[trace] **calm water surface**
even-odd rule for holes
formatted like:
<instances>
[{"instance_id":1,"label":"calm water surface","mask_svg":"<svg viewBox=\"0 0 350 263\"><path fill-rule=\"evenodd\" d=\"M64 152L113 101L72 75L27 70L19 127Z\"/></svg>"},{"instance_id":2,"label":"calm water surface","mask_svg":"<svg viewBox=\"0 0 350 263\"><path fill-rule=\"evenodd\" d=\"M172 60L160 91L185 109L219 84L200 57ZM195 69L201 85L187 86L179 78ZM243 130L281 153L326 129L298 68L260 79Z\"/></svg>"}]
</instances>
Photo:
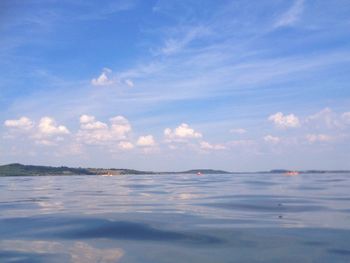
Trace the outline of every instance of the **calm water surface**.
<instances>
[{"instance_id":1,"label":"calm water surface","mask_svg":"<svg viewBox=\"0 0 350 263\"><path fill-rule=\"evenodd\" d=\"M202 176L192 175L136 175L105 177L98 176L28 177L0 177L0 262L151 262L336 262L350 262L350 174L313 174L288 177L281 174L268 175L263 174L214 175L207 174Z\"/></svg>"}]
</instances>

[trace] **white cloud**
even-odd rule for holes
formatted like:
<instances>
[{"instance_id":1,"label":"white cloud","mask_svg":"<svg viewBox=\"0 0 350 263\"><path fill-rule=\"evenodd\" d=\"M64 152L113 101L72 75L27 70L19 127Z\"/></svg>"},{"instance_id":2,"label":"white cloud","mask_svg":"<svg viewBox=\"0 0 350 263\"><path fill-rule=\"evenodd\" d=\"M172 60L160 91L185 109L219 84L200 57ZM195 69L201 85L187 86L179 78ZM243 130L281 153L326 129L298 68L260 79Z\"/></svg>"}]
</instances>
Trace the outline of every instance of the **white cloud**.
<instances>
[{"instance_id":1,"label":"white cloud","mask_svg":"<svg viewBox=\"0 0 350 263\"><path fill-rule=\"evenodd\" d=\"M306 138L310 143L321 142L328 142L333 140L333 137L328 135L322 134L308 134L306 137Z\"/></svg>"},{"instance_id":2,"label":"white cloud","mask_svg":"<svg viewBox=\"0 0 350 263\"><path fill-rule=\"evenodd\" d=\"M127 135L131 130L132 129L130 124L128 120L125 117L121 116L117 116L110 119L111 125L111 133L113 137L114 138L119 140L124 139L125 139Z\"/></svg>"},{"instance_id":3,"label":"white cloud","mask_svg":"<svg viewBox=\"0 0 350 263\"><path fill-rule=\"evenodd\" d=\"M231 129L230 132L232 133L239 134L243 134L247 132L247 130L242 128L234 128L236 129Z\"/></svg>"},{"instance_id":4,"label":"white cloud","mask_svg":"<svg viewBox=\"0 0 350 263\"><path fill-rule=\"evenodd\" d=\"M78 140L84 143L91 144L104 144L110 142L124 140L127 138L132 129L130 123L125 117L121 116L117 116L110 119L110 125L103 122L97 121L94 116L88 115L82 115L80 118L80 129L77 134Z\"/></svg>"},{"instance_id":5,"label":"white cloud","mask_svg":"<svg viewBox=\"0 0 350 263\"><path fill-rule=\"evenodd\" d=\"M202 134L196 131L187 124L185 123L183 123L173 130L169 128L166 128L164 131L164 135L166 139L168 142L175 141L183 141L189 139L195 139L202 138Z\"/></svg>"},{"instance_id":6,"label":"white cloud","mask_svg":"<svg viewBox=\"0 0 350 263\"><path fill-rule=\"evenodd\" d=\"M134 87L134 84L132 80L128 79L127 79L124 81L127 86L131 88Z\"/></svg>"},{"instance_id":7,"label":"white cloud","mask_svg":"<svg viewBox=\"0 0 350 263\"><path fill-rule=\"evenodd\" d=\"M66 126L61 125L57 125L56 121L52 118L47 116L41 118L38 125L36 130L32 133L31 137L35 139L35 143L40 145L49 146L57 145L57 143L64 140L64 136L70 134L70 132Z\"/></svg>"},{"instance_id":8,"label":"white cloud","mask_svg":"<svg viewBox=\"0 0 350 263\"><path fill-rule=\"evenodd\" d=\"M90 115L82 115L79 120L80 120L80 123L89 123L95 121L95 117Z\"/></svg>"},{"instance_id":9,"label":"white cloud","mask_svg":"<svg viewBox=\"0 0 350 263\"><path fill-rule=\"evenodd\" d=\"M321 127L325 126L325 127L330 129L333 128L337 128L341 126L341 120L340 120L338 115L329 108L326 108L315 114L308 117L307 116L306 122L311 124L313 128L314 127Z\"/></svg>"},{"instance_id":10,"label":"white cloud","mask_svg":"<svg viewBox=\"0 0 350 263\"><path fill-rule=\"evenodd\" d=\"M274 26L275 28L287 26L291 26L293 25L299 20L304 8L304 0L296 0L293 4L288 11L281 15L277 22L276 22Z\"/></svg>"},{"instance_id":11,"label":"white cloud","mask_svg":"<svg viewBox=\"0 0 350 263\"><path fill-rule=\"evenodd\" d=\"M36 144L48 146L55 145L60 141L64 140L64 136L65 136L71 133L66 126L61 125L57 125L56 121L53 118L45 116L47 117L42 117L38 123L38 125L34 125L33 121L26 117L22 117L17 120L8 120L4 123L6 127L26 132L26 138L32 139ZM6 138L15 138L15 136L10 134Z\"/></svg>"},{"instance_id":12,"label":"white cloud","mask_svg":"<svg viewBox=\"0 0 350 263\"><path fill-rule=\"evenodd\" d=\"M181 37L177 38L170 38L165 40L165 45L161 48L160 53L166 55L171 55L177 53L181 51L188 45L193 41L202 37L206 36L211 33L210 32L209 28L208 28L201 26L196 26L198 27L193 27L187 30Z\"/></svg>"},{"instance_id":13,"label":"white cloud","mask_svg":"<svg viewBox=\"0 0 350 263\"><path fill-rule=\"evenodd\" d=\"M110 74L112 71L108 68L104 68L102 71L102 72L99 77L95 78L94 77L91 81L91 84L95 86L106 86L114 84L116 82L113 80L109 78Z\"/></svg>"},{"instance_id":14,"label":"white cloud","mask_svg":"<svg viewBox=\"0 0 350 263\"><path fill-rule=\"evenodd\" d=\"M38 123L38 128L40 135L50 136L61 135L65 135L70 133L68 129L65 126L61 125L57 125L54 119L50 117L43 117L42 119L41 117L39 124Z\"/></svg>"},{"instance_id":15,"label":"white cloud","mask_svg":"<svg viewBox=\"0 0 350 263\"><path fill-rule=\"evenodd\" d=\"M28 130L32 129L34 124L33 123L29 118L25 117L20 117L22 118L11 120L6 120L4 123L5 126L9 128L13 128L23 130Z\"/></svg>"},{"instance_id":16,"label":"white cloud","mask_svg":"<svg viewBox=\"0 0 350 263\"><path fill-rule=\"evenodd\" d=\"M112 70L108 68L104 68L101 73L97 78L93 78L91 81L91 84L95 86L109 86L115 84L117 84L123 86L123 85L131 88L134 87L134 83L131 79L127 78L126 79L117 77L115 76L112 77L111 74L112 74Z\"/></svg>"},{"instance_id":17,"label":"white cloud","mask_svg":"<svg viewBox=\"0 0 350 263\"><path fill-rule=\"evenodd\" d=\"M156 145L154 144L156 144L154 139L152 135L147 135L145 136L140 136L137 141L137 145L143 147L151 147Z\"/></svg>"},{"instance_id":18,"label":"white cloud","mask_svg":"<svg viewBox=\"0 0 350 263\"><path fill-rule=\"evenodd\" d=\"M90 130L99 129L105 129L107 128L107 124L104 123L99 121L95 121L95 122L88 123L81 125L81 128L84 129L92 129Z\"/></svg>"},{"instance_id":19,"label":"white cloud","mask_svg":"<svg viewBox=\"0 0 350 263\"><path fill-rule=\"evenodd\" d=\"M342 117L342 118L345 122L346 123L350 123L350 112L344 112L341 117Z\"/></svg>"},{"instance_id":20,"label":"white cloud","mask_svg":"<svg viewBox=\"0 0 350 263\"><path fill-rule=\"evenodd\" d=\"M295 128L300 126L300 122L298 117L293 114L285 115L281 112L279 112L269 116L268 120L273 122L277 127L282 128Z\"/></svg>"},{"instance_id":21,"label":"white cloud","mask_svg":"<svg viewBox=\"0 0 350 263\"><path fill-rule=\"evenodd\" d=\"M227 148L223 145L219 144L210 144L209 142L203 141L201 142L200 143L200 148L204 150L224 150Z\"/></svg>"},{"instance_id":22,"label":"white cloud","mask_svg":"<svg viewBox=\"0 0 350 263\"><path fill-rule=\"evenodd\" d=\"M105 143L111 140L111 137L109 132L107 128L106 129L90 130L85 130L83 129L78 131L77 133L77 137L78 141L82 143L94 145L101 144Z\"/></svg>"},{"instance_id":23,"label":"white cloud","mask_svg":"<svg viewBox=\"0 0 350 263\"><path fill-rule=\"evenodd\" d=\"M280 142L282 140L278 137L270 135L266 135L265 137L264 135L264 141L269 143L276 144Z\"/></svg>"},{"instance_id":24,"label":"white cloud","mask_svg":"<svg viewBox=\"0 0 350 263\"><path fill-rule=\"evenodd\" d=\"M125 141L121 141L120 143L119 141L118 147L121 149L126 150L130 150L134 148L134 146L131 142Z\"/></svg>"},{"instance_id":25,"label":"white cloud","mask_svg":"<svg viewBox=\"0 0 350 263\"><path fill-rule=\"evenodd\" d=\"M88 115L82 115L80 118L81 129L88 130L106 129L108 128L108 125L105 123L98 121L96 121L94 116Z\"/></svg>"}]
</instances>

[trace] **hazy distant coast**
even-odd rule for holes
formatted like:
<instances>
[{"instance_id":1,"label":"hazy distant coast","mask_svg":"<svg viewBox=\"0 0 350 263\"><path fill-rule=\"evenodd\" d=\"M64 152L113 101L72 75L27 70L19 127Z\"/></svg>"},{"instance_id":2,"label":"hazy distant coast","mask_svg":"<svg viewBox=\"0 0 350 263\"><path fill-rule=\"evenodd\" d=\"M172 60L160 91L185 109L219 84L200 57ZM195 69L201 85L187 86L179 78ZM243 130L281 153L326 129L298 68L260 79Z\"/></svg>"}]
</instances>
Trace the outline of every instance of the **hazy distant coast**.
<instances>
[{"instance_id":1,"label":"hazy distant coast","mask_svg":"<svg viewBox=\"0 0 350 263\"><path fill-rule=\"evenodd\" d=\"M9 164L0 166L0 176L42 176L49 175L53 176L74 175L129 175L152 174L199 174L197 173L206 174L229 174L252 173L264 173L268 174L279 173L285 173L290 170L284 169L277 169L268 171L246 172L233 172L221 170L207 169L195 169L177 172L169 171L163 172L147 171L143 171L131 169L101 168L74 168L62 166L60 167L45 166L29 165L25 165L16 163L14 164ZM350 173L350 171L342 170L307 170L303 171L297 171L300 173Z\"/></svg>"},{"instance_id":2,"label":"hazy distant coast","mask_svg":"<svg viewBox=\"0 0 350 263\"><path fill-rule=\"evenodd\" d=\"M166 172L144 171L129 169L103 168L74 168L62 166L60 167L44 166L30 165L26 165L15 163L0 166L0 176L34 176L55 175L59 176L64 175L124 175L131 174L129 175L146 174L168 174L166 173L191 174L203 173L212 174L227 174L232 173L225 171L221 170L203 169L197 169L178 172Z\"/></svg>"}]
</instances>

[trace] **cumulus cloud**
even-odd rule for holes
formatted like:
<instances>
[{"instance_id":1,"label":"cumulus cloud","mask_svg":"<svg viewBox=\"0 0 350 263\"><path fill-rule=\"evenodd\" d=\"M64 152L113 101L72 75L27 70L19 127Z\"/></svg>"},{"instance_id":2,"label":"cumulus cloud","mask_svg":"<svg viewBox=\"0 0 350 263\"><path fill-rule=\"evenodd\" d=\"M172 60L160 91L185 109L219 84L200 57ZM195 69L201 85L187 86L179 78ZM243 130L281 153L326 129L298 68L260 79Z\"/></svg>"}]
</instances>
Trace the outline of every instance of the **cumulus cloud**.
<instances>
[{"instance_id":1,"label":"cumulus cloud","mask_svg":"<svg viewBox=\"0 0 350 263\"><path fill-rule=\"evenodd\" d=\"M94 116L88 115L82 115L80 118L80 125L81 129L86 130L95 130L104 129L108 129L108 125L105 123L98 121L96 121Z\"/></svg>"},{"instance_id":2,"label":"cumulus cloud","mask_svg":"<svg viewBox=\"0 0 350 263\"><path fill-rule=\"evenodd\" d=\"M25 138L32 140L37 144L48 146L55 145L60 141L64 140L63 136L70 134L70 132L67 127L62 125L58 125L54 119L46 116L41 118L36 126L33 121L26 117L22 117L16 120L6 120L4 123L5 126L15 131L20 131L25 133ZM6 138L15 138L15 134L9 134Z\"/></svg>"},{"instance_id":3,"label":"cumulus cloud","mask_svg":"<svg viewBox=\"0 0 350 263\"><path fill-rule=\"evenodd\" d=\"M80 142L88 144L105 144L109 142L125 140L128 136L132 129L130 123L125 117L121 116L117 116L109 119L110 123L109 125L101 121L97 121L95 117L90 115L82 115L80 118L80 129L77 134L77 137Z\"/></svg>"},{"instance_id":4,"label":"cumulus cloud","mask_svg":"<svg viewBox=\"0 0 350 263\"><path fill-rule=\"evenodd\" d=\"M166 139L166 141L170 142L175 141L185 141L188 139L195 139L202 138L202 134L196 131L187 124L185 123L183 123L173 130L169 128L166 128L164 131L164 135Z\"/></svg>"},{"instance_id":5,"label":"cumulus cloud","mask_svg":"<svg viewBox=\"0 0 350 263\"><path fill-rule=\"evenodd\" d=\"M155 141L152 135L147 135L145 136L140 136L137 141L137 145L141 147L151 147L156 145Z\"/></svg>"},{"instance_id":6,"label":"cumulus cloud","mask_svg":"<svg viewBox=\"0 0 350 263\"><path fill-rule=\"evenodd\" d=\"M112 70L108 68L104 68L101 73L97 78L93 78L91 81L91 84L95 86L112 86L110 85L126 86L130 88L134 87L134 83L131 79L127 78L123 78L117 77L114 73L114 77L112 74Z\"/></svg>"},{"instance_id":7,"label":"cumulus cloud","mask_svg":"<svg viewBox=\"0 0 350 263\"><path fill-rule=\"evenodd\" d=\"M60 125L57 124L54 118L45 116L41 118L37 126L37 129L33 130L31 137L35 139L35 143L38 144L46 146L51 146L55 145L59 142L64 140L64 136L70 134L70 132L66 126Z\"/></svg>"},{"instance_id":8,"label":"cumulus cloud","mask_svg":"<svg viewBox=\"0 0 350 263\"><path fill-rule=\"evenodd\" d=\"M108 68L104 68L99 76L100 77L94 78L91 80L91 84L95 86L106 86L114 84L114 79L113 81L110 77L111 72L112 74L112 70Z\"/></svg>"},{"instance_id":9,"label":"cumulus cloud","mask_svg":"<svg viewBox=\"0 0 350 263\"><path fill-rule=\"evenodd\" d=\"M81 124L83 124L93 122L95 121L95 117L90 115L82 115L79 120Z\"/></svg>"},{"instance_id":10,"label":"cumulus cloud","mask_svg":"<svg viewBox=\"0 0 350 263\"><path fill-rule=\"evenodd\" d=\"M333 140L333 137L325 134L308 134L306 137L307 141L311 143L322 142L328 142Z\"/></svg>"},{"instance_id":11,"label":"cumulus cloud","mask_svg":"<svg viewBox=\"0 0 350 263\"><path fill-rule=\"evenodd\" d=\"M231 129L230 132L232 133L239 134L243 134L247 132L247 130L242 128L234 128L236 129Z\"/></svg>"},{"instance_id":12,"label":"cumulus cloud","mask_svg":"<svg viewBox=\"0 0 350 263\"><path fill-rule=\"evenodd\" d=\"M270 116L269 116L268 120L274 123L276 127L283 128L295 128L300 127L300 122L298 117L293 114L285 115L282 112L278 112L274 114Z\"/></svg>"},{"instance_id":13,"label":"cumulus cloud","mask_svg":"<svg viewBox=\"0 0 350 263\"><path fill-rule=\"evenodd\" d=\"M204 150L224 150L227 148L223 145L219 144L210 144L210 143L205 141L201 141L200 144L200 148Z\"/></svg>"},{"instance_id":14,"label":"cumulus cloud","mask_svg":"<svg viewBox=\"0 0 350 263\"><path fill-rule=\"evenodd\" d=\"M121 140L126 138L128 133L131 132L131 126L129 122L125 117L121 116L117 116L110 119L111 127L110 126L111 133L114 139Z\"/></svg>"},{"instance_id":15,"label":"cumulus cloud","mask_svg":"<svg viewBox=\"0 0 350 263\"><path fill-rule=\"evenodd\" d=\"M270 135L267 135L263 137L264 141L269 143L276 144L280 142L282 140L278 137Z\"/></svg>"},{"instance_id":16,"label":"cumulus cloud","mask_svg":"<svg viewBox=\"0 0 350 263\"><path fill-rule=\"evenodd\" d=\"M121 141L120 143L119 141L118 147L123 150L130 150L134 148L134 146L131 142L125 141Z\"/></svg>"},{"instance_id":17,"label":"cumulus cloud","mask_svg":"<svg viewBox=\"0 0 350 263\"><path fill-rule=\"evenodd\" d=\"M63 135L68 134L70 133L68 129L65 126L61 125L57 125L54 119L50 117L43 117L42 119L41 117L39 124L38 123L38 128L40 135L52 136L57 135Z\"/></svg>"},{"instance_id":18,"label":"cumulus cloud","mask_svg":"<svg viewBox=\"0 0 350 263\"><path fill-rule=\"evenodd\" d=\"M25 117L20 117L22 118L10 120L6 120L4 123L5 126L9 128L13 128L23 130L29 130L33 128L34 124L29 118Z\"/></svg>"}]
</instances>

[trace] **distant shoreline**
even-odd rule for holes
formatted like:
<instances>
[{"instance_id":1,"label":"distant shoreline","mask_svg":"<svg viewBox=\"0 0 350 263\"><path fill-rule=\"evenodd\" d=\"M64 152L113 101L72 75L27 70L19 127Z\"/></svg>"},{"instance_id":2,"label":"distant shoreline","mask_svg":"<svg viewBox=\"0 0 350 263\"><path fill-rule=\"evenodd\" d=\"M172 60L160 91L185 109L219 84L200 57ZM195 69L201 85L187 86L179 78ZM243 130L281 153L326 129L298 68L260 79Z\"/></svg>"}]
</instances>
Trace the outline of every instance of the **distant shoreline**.
<instances>
[{"instance_id":1,"label":"distant shoreline","mask_svg":"<svg viewBox=\"0 0 350 263\"><path fill-rule=\"evenodd\" d=\"M112 168L108 169L104 168L74 168L62 166L60 167L45 166L31 165L25 165L17 163L0 166L0 176L48 176L46 175L55 176L85 175L128 175L157 174L254 174L258 173L265 174L283 174L291 171L287 169L278 169L267 171L245 172L231 172L222 170L208 169L195 169L177 172L171 172L167 171L163 172L147 171L143 171L131 169L120 169ZM296 171L301 174L326 173L350 173L350 170L308 170L300 171Z\"/></svg>"}]
</instances>

